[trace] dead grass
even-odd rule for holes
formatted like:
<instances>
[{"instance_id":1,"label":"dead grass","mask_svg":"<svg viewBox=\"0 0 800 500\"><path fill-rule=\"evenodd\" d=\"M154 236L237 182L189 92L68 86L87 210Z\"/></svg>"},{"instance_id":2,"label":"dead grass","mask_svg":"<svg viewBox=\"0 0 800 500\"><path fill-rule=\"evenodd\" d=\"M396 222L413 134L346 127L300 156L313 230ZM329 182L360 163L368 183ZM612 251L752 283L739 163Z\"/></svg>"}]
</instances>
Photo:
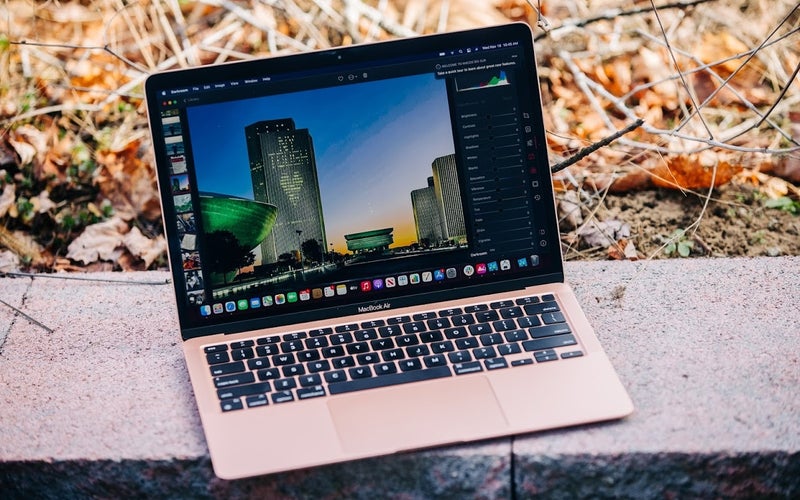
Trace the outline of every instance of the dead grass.
<instances>
[{"instance_id":1,"label":"dead grass","mask_svg":"<svg viewBox=\"0 0 800 500\"><path fill-rule=\"evenodd\" d=\"M747 183L773 197L799 195L791 181L775 187L775 175L800 183L800 113L800 84L796 75L800 62L800 7L791 0L688 0L652 11L650 2L541 0L290 0L252 1L104 0L42 3L11 0L0 6L0 215L1 246L26 265L39 269L140 269L163 264L160 220L142 100L142 83L149 73L165 69L237 60L519 20L549 29L535 28L549 143L556 161L626 126L637 118L646 120L641 128L556 176L562 205L567 191L579 207L582 225L597 222L607 193L651 188L654 183L711 197L717 185L730 182ZM74 258L69 246L90 226L105 222L119 231L119 242L112 257L89 262ZM695 230L702 222L702 210L688 229Z\"/></svg>"}]
</instances>

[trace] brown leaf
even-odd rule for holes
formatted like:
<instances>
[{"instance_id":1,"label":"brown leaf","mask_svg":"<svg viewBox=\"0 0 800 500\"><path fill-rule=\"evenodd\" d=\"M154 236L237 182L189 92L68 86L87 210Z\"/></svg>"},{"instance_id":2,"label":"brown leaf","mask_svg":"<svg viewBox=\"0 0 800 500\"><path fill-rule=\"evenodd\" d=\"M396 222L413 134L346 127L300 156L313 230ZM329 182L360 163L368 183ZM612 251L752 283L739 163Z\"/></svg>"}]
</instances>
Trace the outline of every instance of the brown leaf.
<instances>
[{"instance_id":1,"label":"brown leaf","mask_svg":"<svg viewBox=\"0 0 800 500\"><path fill-rule=\"evenodd\" d=\"M656 186L673 189L704 189L712 186L716 187L728 183L735 174L742 170L741 166L735 166L723 160L716 162L713 155L694 154L696 155L682 155L667 157L664 162L651 169L652 181Z\"/></svg>"},{"instance_id":2,"label":"brown leaf","mask_svg":"<svg viewBox=\"0 0 800 500\"><path fill-rule=\"evenodd\" d=\"M88 264L99 260L114 261L122 255L123 249L124 236L129 230L127 223L117 216L106 221L87 226L81 235L76 238L68 247L67 258Z\"/></svg>"}]
</instances>

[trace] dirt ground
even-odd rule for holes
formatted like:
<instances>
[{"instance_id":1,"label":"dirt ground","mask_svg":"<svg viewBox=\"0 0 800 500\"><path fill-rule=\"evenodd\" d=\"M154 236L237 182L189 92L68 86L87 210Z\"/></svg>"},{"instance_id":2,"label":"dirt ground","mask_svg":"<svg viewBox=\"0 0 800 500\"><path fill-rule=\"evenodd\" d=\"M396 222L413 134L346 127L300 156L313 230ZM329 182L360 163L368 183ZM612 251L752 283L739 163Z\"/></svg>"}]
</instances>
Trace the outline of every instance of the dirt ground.
<instances>
[{"instance_id":1,"label":"dirt ground","mask_svg":"<svg viewBox=\"0 0 800 500\"><path fill-rule=\"evenodd\" d=\"M800 216L779 209L766 207L764 195L749 186L730 184L715 190L703 214L704 198L692 193L661 189L632 192L622 195L608 195L596 213L596 218L601 221L616 220L630 226L630 234L626 239L632 243L639 258L655 258L678 257L677 248L673 247L670 254L665 246L677 230L688 229L683 236L673 239L673 243L685 242L684 252L688 247L688 257L712 256L718 257L800 255ZM582 240L576 245L566 246L565 257L569 260L597 260L609 258L609 249L596 247L591 248ZM695 233L691 228L702 212L702 216Z\"/></svg>"}]
</instances>

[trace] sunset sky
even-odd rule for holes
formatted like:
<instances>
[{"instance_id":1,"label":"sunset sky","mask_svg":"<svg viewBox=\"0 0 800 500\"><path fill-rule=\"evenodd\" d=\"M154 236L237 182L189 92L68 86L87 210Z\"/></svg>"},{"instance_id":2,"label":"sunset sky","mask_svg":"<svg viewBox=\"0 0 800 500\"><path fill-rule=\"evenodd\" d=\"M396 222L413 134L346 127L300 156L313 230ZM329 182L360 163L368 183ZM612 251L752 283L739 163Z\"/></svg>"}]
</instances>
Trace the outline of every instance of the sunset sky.
<instances>
[{"instance_id":1,"label":"sunset sky","mask_svg":"<svg viewBox=\"0 0 800 500\"><path fill-rule=\"evenodd\" d=\"M189 126L199 190L254 199L244 132L245 126L258 121L293 117L297 129L308 128L314 144L327 237L337 251L346 252L344 234L393 227L395 246L403 246L416 241L410 192L427 185L427 178L432 175L431 164L434 159L454 152L445 84L428 73L400 79L375 81L245 100L231 103L206 105L188 108Z\"/></svg>"}]
</instances>

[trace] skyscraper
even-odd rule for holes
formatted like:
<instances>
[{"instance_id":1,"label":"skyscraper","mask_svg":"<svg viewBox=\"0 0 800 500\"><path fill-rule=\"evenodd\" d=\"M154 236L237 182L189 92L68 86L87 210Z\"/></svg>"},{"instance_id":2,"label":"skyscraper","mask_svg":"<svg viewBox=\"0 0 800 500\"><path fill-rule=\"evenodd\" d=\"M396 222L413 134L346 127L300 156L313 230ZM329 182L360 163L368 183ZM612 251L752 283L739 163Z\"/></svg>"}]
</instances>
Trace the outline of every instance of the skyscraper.
<instances>
[{"instance_id":1,"label":"skyscraper","mask_svg":"<svg viewBox=\"0 0 800 500\"><path fill-rule=\"evenodd\" d=\"M255 200L277 205L277 217L273 229L261 245L262 264L276 262L280 255L301 249L302 242L312 239L318 241L323 249L327 248L319 185L312 139L307 129L296 129L294 120L288 118L278 120L260 121L245 127L245 131Z\"/></svg>"},{"instance_id":2,"label":"skyscraper","mask_svg":"<svg viewBox=\"0 0 800 500\"><path fill-rule=\"evenodd\" d=\"M460 190L458 180L456 163L454 153L435 159L432 164L434 190L436 198L442 217L442 233L444 239L457 240L466 238L466 230Z\"/></svg>"},{"instance_id":3,"label":"skyscraper","mask_svg":"<svg viewBox=\"0 0 800 500\"><path fill-rule=\"evenodd\" d=\"M434 245L439 243L443 240L441 216L434 188L434 182L433 177L428 177L428 185L429 186L411 191L412 209L414 217L417 240L422 245L426 240L428 245Z\"/></svg>"}]
</instances>

